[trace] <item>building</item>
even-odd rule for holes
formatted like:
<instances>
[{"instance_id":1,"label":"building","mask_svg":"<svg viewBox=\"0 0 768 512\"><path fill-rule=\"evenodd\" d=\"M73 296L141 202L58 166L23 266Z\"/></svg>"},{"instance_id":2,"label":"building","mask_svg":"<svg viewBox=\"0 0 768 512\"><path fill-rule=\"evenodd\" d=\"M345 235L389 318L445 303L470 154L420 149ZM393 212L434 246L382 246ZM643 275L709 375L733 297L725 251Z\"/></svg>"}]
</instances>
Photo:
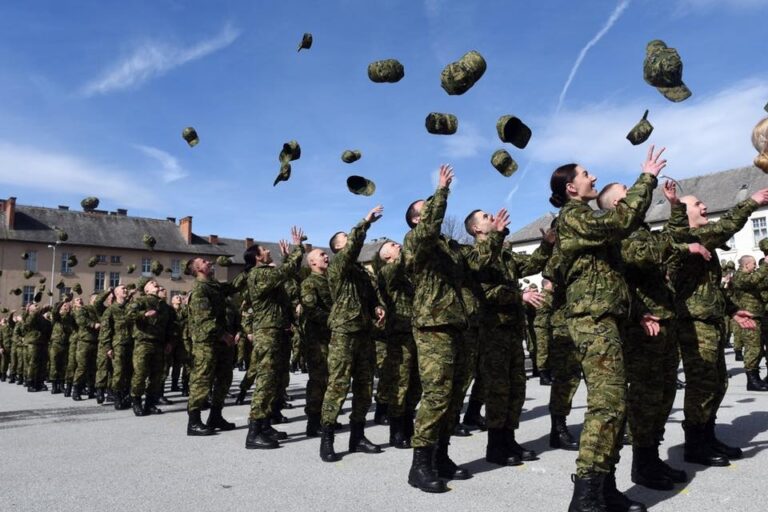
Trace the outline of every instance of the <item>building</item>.
<instances>
[{"instance_id":1,"label":"building","mask_svg":"<svg viewBox=\"0 0 768 512\"><path fill-rule=\"evenodd\" d=\"M678 195L694 195L707 205L710 222L715 221L738 203L746 199L759 190L768 187L768 176L755 167L750 166L679 180ZM755 211L742 229L729 241L727 249L718 249L718 258L733 261L744 255L752 255L759 261L763 256L758 247L759 241L768 236L768 207L764 206ZM537 248L541 240L540 228L546 230L556 216L556 212L549 212L507 237L506 241L513 250L529 254ZM654 192L651 205L646 215L646 222L654 229L660 229L669 217L670 208L659 186ZM533 276L530 281L540 284L541 276Z\"/></svg>"}]
</instances>

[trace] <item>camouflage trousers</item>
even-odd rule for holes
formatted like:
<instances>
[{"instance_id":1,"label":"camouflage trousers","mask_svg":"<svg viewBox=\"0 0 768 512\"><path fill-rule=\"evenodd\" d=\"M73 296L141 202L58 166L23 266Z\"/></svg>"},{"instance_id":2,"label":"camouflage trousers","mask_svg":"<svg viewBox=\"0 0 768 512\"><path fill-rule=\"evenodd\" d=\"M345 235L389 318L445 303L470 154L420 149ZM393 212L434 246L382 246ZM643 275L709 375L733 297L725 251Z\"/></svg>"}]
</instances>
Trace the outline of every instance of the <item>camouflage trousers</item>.
<instances>
[{"instance_id":1,"label":"camouflage trousers","mask_svg":"<svg viewBox=\"0 0 768 512\"><path fill-rule=\"evenodd\" d=\"M69 350L68 351L66 368L65 377L65 382L70 383L74 382L74 377L77 366L77 348L79 343L77 338L70 338Z\"/></svg>"},{"instance_id":2,"label":"camouflage trousers","mask_svg":"<svg viewBox=\"0 0 768 512\"><path fill-rule=\"evenodd\" d=\"M571 411L573 398L579 386L581 367L577 355L576 346L571 338L557 333L553 333L548 359L548 367L551 371L552 381L550 390L549 409L551 415L562 416L568 416Z\"/></svg>"},{"instance_id":3,"label":"camouflage trousers","mask_svg":"<svg viewBox=\"0 0 768 512\"><path fill-rule=\"evenodd\" d=\"M244 364L247 370L249 368L251 355L253 348L253 344L246 336L242 336L237 346L237 364Z\"/></svg>"},{"instance_id":4,"label":"camouflage trousers","mask_svg":"<svg viewBox=\"0 0 768 512\"><path fill-rule=\"evenodd\" d=\"M471 325L463 334L463 339L462 346L459 352L460 372L460 388L461 400L457 412L459 414L463 405L463 400L466 395L470 385L474 378L474 383L470 399L475 399L477 392L477 399L482 403L484 399L484 376L480 377L480 360L483 356L481 354L480 335L478 326Z\"/></svg>"},{"instance_id":5,"label":"camouflage trousers","mask_svg":"<svg viewBox=\"0 0 768 512\"><path fill-rule=\"evenodd\" d=\"M77 347L76 356L77 365L73 381L75 385L81 386L87 383L92 385L95 381L96 373L96 364L98 345L97 341L86 341L80 340Z\"/></svg>"},{"instance_id":6,"label":"camouflage trousers","mask_svg":"<svg viewBox=\"0 0 768 512\"><path fill-rule=\"evenodd\" d=\"M372 402L375 359L375 347L368 331L362 331L351 333L332 332L328 352L329 383L323 398L321 423L325 426L331 426L336 422L351 386L352 392L352 410L349 417L351 423L365 422L367 412Z\"/></svg>"},{"instance_id":7,"label":"camouflage trousers","mask_svg":"<svg viewBox=\"0 0 768 512\"><path fill-rule=\"evenodd\" d=\"M145 341L139 341L135 343L133 351L133 373L131 381L131 389L130 393L132 397L141 397L146 392L147 398L159 398L162 394L164 382L164 346L161 342Z\"/></svg>"},{"instance_id":8,"label":"camouflage trousers","mask_svg":"<svg viewBox=\"0 0 768 512\"><path fill-rule=\"evenodd\" d=\"M266 328L268 329L254 329L253 334L253 348L249 370L246 374L246 379L252 373L254 377L255 387L251 402L249 420L260 420L269 417L272 413L274 405L282 395L283 389L282 385L283 381L282 373L285 366L284 360L286 353L290 354L290 342L289 333L284 329ZM245 388L241 382L241 389L249 389L250 383ZM195 368L199 365L195 356Z\"/></svg>"},{"instance_id":9,"label":"camouflage trousers","mask_svg":"<svg viewBox=\"0 0 768 512\"><path fill-rule=\"evenodd\" d=\"M738 340L738 344L743 347L743 351L744 367L746 371L759 370L761 360L764 355L761 337L761 327L763 322L761 318L752 318L756 324L756 329L744 329L736 324L733 329L734 335L734 339Z\"/></svg>"},{"instance_id":10,"label":"camouflage trousers","mask_svg":"<svg viewBox=\"0 0 768 512\"><path fill-rule=\"evenodd\" d=\"M549 365L548 361L550 348L549 345L552 339L551 332L545 332L540 328L536 328L536 351L535 362L539 369L549 369Z\"/></svg>"},{"instance_id":11,"label":"camouflage trousers","mask_svg":"<svg viewBox=\"0 0 768 512\"><path fill-rule=\"evenodd\" d=\"M406 412L410 413L414 411L422 393L419 377L415 342L411 332L405 333L392 333L388 349L388 356L393 367L393 384L388 407L388 416L397 418L403 417Z\"/></svg>"},{"instance_id":12,"label":"camouflage trousers","mask_svg":"<svg viewBox=\"0 0 768 512\"><path fill-rule=\"evenodd\" d=\"M514 430L519 427L519 420L525 398L526 379L525 370L525 357L522 338L516 334L518 326L502 325L480 329L484 345L484 371L487 381L485 402L486 412L486 420L488 428Z\"/></svg>"},{"instance_id":13,"label":"camouflage trousers","mask_svg":"<svg viewBox=\"0 0 768 512\"><path fill-rule=\"evenodd\" d=\"M470 401L474 401L484 403L486 394L486 376L484 371L482 370L485 366L485 360L486 356L484 348L484 341L480 337L478 327L473 330L476 341L474 345L477 351L474 367L473 374L474 381L470 393ZM469 338L471 329L465 333L465 338Z\"/></svg>"},{"instance_id":14,"label":"camouflage trousers","mask_svg":"<svg viewBox=\"0 0 768 512\"><path fill-rule=\"evenodd\" d=\"M103 343L99 343L97 352L95 385L97 389L111 389L111 383L113 376L113 361L107 355L107 346Z\"/></svg>"},{"instance_id":15,"label":"camouflage trousers","mask_svg":"<svg viewBox=\"0 0 768 512\"><path fill-rule=\"evenodd\" d=\"M451 327L444 328L414 329L413 334L417 349L419 373L423 391L420 404L416 416L412 444L414 448L434 446L439 440L449 439L455 427L460 408L463 402L462 383L462 365L467 361L462 331Z\"/></svg>"},{"instance_id":16,"label":"camouflage trousers","mask_svg":"<svg viewBox=\"0 0 768 512\"><path fill-rule=\"evenodd\" d=\"M3 348L3 352L0 356L0 375L6 375L8 371L10 364L10 350L7 346Z\"/></svg>"},{"instance_id":17,"label":"camouflage trousers","mask_svg":"<svg viewBox=\"0 0 768 512\"><path fill-rule=\"evenodd\" d=\"M328 364L328 354L329 350L327 340L325 342L315 339L305 339L304 346L304 353L308 371L308 379L306 389L306 399L305 414L321 414L323 400L328 384L329 377Z\"/></svg>"},{"instance_id":18,"label":"camouflage trousers","mask_svg":"<svg viewBox=\"0 0 768 512\"><path fill-rule=\"evenodd\" d=\"M223 407L233 376L232 364L236 349L218 341L210 342L194 343L192 348L194 355L195 365L190 377L190 391L188 405L188 411L200 410L205 402L210 391L212 408Z\"/></svg>"},{"instance_id":19,"label":"camouflage trousers","mask_svg":"<svg viewBox=\"0 0 768 512\"><path fill-rule=\"evenodd\" d=\"M678 334L686 380L684 407L685 422L702 426L715 417L728 387L728 377L724 354L724 324L722 320L706 322L695 320L686 320L679 323Z\"/></svg>"},{"instance_id":20,"label":"camouflage trousers","mask_svg":"<svg viewBox=\"0 0 768 512\"><path fill-rule=\"evenodd\" d=\"M114 344L113 349L112 365L113 371L111 382L113 391L129 393L133 372L133 343Z\"/></svg>"},{"instance_id":21,"label":"camouflage trousers","mask_svg":"<svg viewBox=\"0 0 768 512\"><path fill-rule=\"evenodd\" d=\"M45 342L29 343L26 346L26 353L25 380L34 383L43 383L47 376L47 346Z\"/></svg>"},{"instance_id":22,"label":"camouflage trousers","mask_svg":"<svg viewBox=\"0 0 768 512\"><path fill-rule=\"evenodd\" d=\"M69 347L69 343L52 342L49 351L49 375L51 380L63 380L66 374L67 361L68 357Z\"/></svg>"},{"instance_id":23,"label":"camouflage trousers","mask_svg":"<svg viewBox=\"0 0 768 512\"><path fill-rule=\"evenodd\" d=\"M647 336L641 326L632 324L626 327L624 333L624 353L628 385L627 400L627 420L634 447L648 448L656 446L663 436L666 423L672 408L676 393L677 371L680 360L677 339L677 326L674 320L661 321L659 334L655 336Z\"/></svg>"},{"instance_id":24,"label":"camouflage trousers","mask_svg":"<svg viewBox=\"0 0 768 512\"><path fill-rule=\"evenodd\" d=\"M25 374L26 355L25 344L20 342L14 344L13 361L13 373L19 378L23 378Z\"/></svg>"},{"instance_id":25,"label":"camouflage trousers","mask_svg":"<svg viewBox=\"0 0 768 512\"><path fill-rule=\"evenodd\" d=\"M575 344L577 355L583 370L587 387L587 406L579 446L579 452L576 464L578 477L585 477L591 473L609 473L619 461L620 438L626 411L626 381L621 336L616 320L609 316L596 319L590 316L580 316L567 319L568 329Z\"/></svg>"},{"instance_id":26,"label":"camouflage trousers","mask_svg":"<svg viewBox=\"0 0 768 512\"><path fill-rule=\"evenodd\" d=\"M526 315L525 336L525 341L526 349L533 364L538 364L538 341L532 319Z\"/></svg>"},{"instance_id":27,"label":"camouflage trousers","mask_svg":"<svg viewBox=\"0 0 768 512\"><path fill-rule=\"evenodd\" d=\"M376 373L378 377L375 399L377 403L386 404L392 403L394 395L396 391L398 368L398 362L395 358L391 348L389 340L375 340L376 364Z\"/></svg>"},{"instance_id":28,"label":"camouflage trousers","mask_svg":"<svg viewBox=\"0 0 768 512\"><path fill-rule=\"evenodd\" d=\"M301 366L305 365L305 356L303 352L303 348L304 346L302 341L303 337L300 332L299 328L295 328L291 338L291 348L290 363L291 365L295 364Z\"/></svg>"},{"instance_id":29,"label":"camouflage trousers","mask_svg":"<svg viewBox=\"0 0 768 512\"><path fill-rule=\"evenodd\" d=\"M192 344L191 339L187 337L183 341L186 356L184 362L182 366L182 382L183 382L188 384L193 366L194 366L192 350ZM237 346L243 343L243 339L241 339Z\"/></svg>"}]
</instances>

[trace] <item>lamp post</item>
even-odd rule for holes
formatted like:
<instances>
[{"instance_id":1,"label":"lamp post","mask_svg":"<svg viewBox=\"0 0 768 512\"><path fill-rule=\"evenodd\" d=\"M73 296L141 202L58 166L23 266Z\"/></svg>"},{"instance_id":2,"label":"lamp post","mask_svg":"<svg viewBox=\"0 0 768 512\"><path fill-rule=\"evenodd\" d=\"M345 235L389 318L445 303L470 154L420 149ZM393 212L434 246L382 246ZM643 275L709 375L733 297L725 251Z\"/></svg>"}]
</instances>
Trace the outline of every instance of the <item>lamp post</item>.
<instances>
[{"instance_id":1,"label":"lamp post","mask_svg":"<svg viewBox=\"0 0 768 512\"><path fill-rule=\"evenodd\" d=\"M57 241L53 244L49 244L47 247L52 250L52 257L51 274L50 291L51 295L49 299L49 305L52 306L53 300L53 292L55 277L56 250L57 246L62 242Z\"/></svg>"}]
</instances>

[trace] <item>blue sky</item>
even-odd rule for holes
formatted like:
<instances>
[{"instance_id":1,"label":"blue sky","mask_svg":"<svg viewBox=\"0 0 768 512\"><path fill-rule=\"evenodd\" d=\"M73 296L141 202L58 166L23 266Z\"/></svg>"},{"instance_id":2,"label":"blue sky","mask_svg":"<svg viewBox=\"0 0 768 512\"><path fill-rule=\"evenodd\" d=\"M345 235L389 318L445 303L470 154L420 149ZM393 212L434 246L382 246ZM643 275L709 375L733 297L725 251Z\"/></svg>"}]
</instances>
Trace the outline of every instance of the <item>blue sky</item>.
<instances>
[{"instance_id":1,"label":"blue sky","mask_svg":"<svg viewBox=\"0 0 768 512\"><path fill-rule=\"evenodd\" d=\"M166 0L115 2L91 1L75 2L3 2L0 11L0 197L17 196L20 204L78 206L83 196L97 195L104 209L128 208L130 214L159 218L192 215L195 233L265 240L287 238L291 224L303 225L313 244L324 244L333 232L349 228L373 206L383 203L386 215L369 234L401 239L407 229L402 214L411 200L431 194L440 162L453 164L457 178L448 213L461 219L472 209L510 208L513 231L550 210L548 180L553 168L573 160L587 166L602 182L633 181L647 146L632 147L623 137L648 107L655 130L649 142L668 146L669 175L683 177L751 164L754 153L748 137L768 98L764 32L768 0L643 0L514 2L491 0L476 2L440 0L207 2ZM684 79L694 95L682 104L670 103L641 79L645 44L655 37L678 49L685 63ZM473 48L484 56L489 66L483 78L463 96L448 96L439 86L441 68ZM533 138L525 151L500 142L494 129L497 118L506 114L517 115L533 129ZM397 84L373 84L366 76L369 61L395 57L405 65L405 78ZM273 187L281 144L295 138L303 149L290 180ZM459 131L453 136L429 135L423 120L432 111L454 113L459 119ZM505 147L520 164L520 171L506 179L490 166L490 155ZM365 175L377 183L377 193L369 198L349 194L344 183L349 174ZM196 127L202 142L190 149L179 135L187 124ZM343 149L361 149L363 158L350 166L339 159ZM303 32L315 35L312 50L295 52ZM562 93L580 53L584 54L566 92Z\"/></svg>"}]
</instances>

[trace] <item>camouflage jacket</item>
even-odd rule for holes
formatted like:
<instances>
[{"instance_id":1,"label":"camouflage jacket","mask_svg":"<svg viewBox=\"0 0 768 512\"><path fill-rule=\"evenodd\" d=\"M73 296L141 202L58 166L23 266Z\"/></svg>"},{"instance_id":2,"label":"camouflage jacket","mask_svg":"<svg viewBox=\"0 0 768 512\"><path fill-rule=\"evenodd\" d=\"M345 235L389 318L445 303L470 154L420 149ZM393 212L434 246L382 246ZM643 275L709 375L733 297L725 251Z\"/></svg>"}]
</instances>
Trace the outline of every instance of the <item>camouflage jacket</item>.
<instances>
[{"instance_id":1,"label":"camouflage jacket","mask_svg":"<svg viewBox=\"0 0 768 512\"><path fill-rule=\"evenodd\" d=\"M57 303L52 310L52 323L51 342L60 345L68 345L70 336L71 336L75 329L74 317L71 310L63 315L60 312L61 303Z\"/></svg>"},{"instance_id":2,"label":"camouflage jacket","mask_svg":"<svg viewBox=\"0 0 768 512\"><path fill-rule=\"evenodd\" d=\"M97 325L100 321L99 314L96 309L95 305L84 305L78 309L73 308L73 313L76 329L74 334L79 342L93 343L97 342L98 336L98 329Z\"/></svg>"},{"instance_id":3,"label":"camouflage jacket","mask_svg":"<svg viewBox=\"0 0 768 512\"><path fill-rule=\"evenodd\" d=\"M415 328L434 327L454 327L464 331L468 326L468 318L462 290L465 279L465 261L460 244L441 235L441 228L447 206L448 188L438 188L434 195L424 203L420 217L420 221L405 237L403 251L407 273L414 287L413 312L412 323Z\"/></svg>"},{"instance_id":4,"label":"camouflage jacket","mask_svg":"<svg viewBox=\"0 0 768 512\"><path fill-rule=\"evenodd\" d=\"M28 345L36 344L45 344L49 341L51 328L50 323L44 316L46 309L40 307L33 313L26 312L23 314L22 321L24 325L24 343Z\"/></svg>"},{"instance_id":5,"label":"camouflage jacket","mask_svg":"<svg viewBox=\"0 0 768 512\"><path fill-rule=\"evenodd\" d=\"M330 263L327 273L330 292L333 303L329 316L328 325L332 331L344 333L366 331L373 327L374 311L380 304L369 273L357 261L365 239L366 233L371 224L365 220L361 220L349 233L346 246L336 253Z\"/></svg>"},{"instance_id":6,"label":"camouflage jacket","mask_svg":"<svg viewBox=\"0 0 768 512\"><path fill-rule=\"evenodd\" d=\"M101 317L99 335L99 344L108 350L112 350L115 345L128 345L132 344L132 323L127 312L127 303L121 304L115 301L104 312Z\"/></svg>"},{"instance_id":7,"label":"camouflage jacket","mask_svg":"<svg viewBox=\"0 0 768 512\"><path fill-rule=\"evenodd\" d=\"M7 324L3 325L0 325L0 346L6 351L10 351L13 345L12 334L12 328Z\"/></svg>"},{"instance_id":8,"label":"camouflage jacket","mask_svg":"<svg viewBox=\"0 0 768 512\"><path fill-rule=\"evenodd\" d=\"M304 321L304 328L308 341L314 342L317 341L328 343L330 340L330 330L328 326L328 320L332 306L332 302L328 280L326 275L313 272L301 282L301 293L302 317Z\"/></svg>"},{"instance_id":9,"label":"camouflage jacket","mask_svg":"<svg viewBox=\"0 0 768 512\"><path fill-rule=\"evenodd\" d=\"M596 319L609 314L622 319L629 314L629 292L623 277L623 264L620 253L620 241L635 230L640 225L650 204L653 190L657 183L656 177L643 172L614 210L595 211L585 202L570 199L561 209L557 223L558 242L561 254L561 264L566 286L566 316L571 317L590 315Z\"/></svg>"},{"instance_id":10,"label":"camouflage jacket","mask_svg":"<svg viewBox=\"0 0 768 512\"><path fill-rule=\"evenodd\" d=\"M543 301L542 306L535 310L535 315L532 322L534 328L536 332L536 342L538 346L544 346L551 347L552 331L552 325L551 320L553 312L552 306L553 300L553 293L546 289L542 289Z\"/></svg>"},{"instance_id":11,"label":"camouflage jacket","mask_svg":"<svg viewBox=\"0 0 768 512\"><path fill-rule=\"evenodd\" d=\"M292 300L286 287L286 282L298 273L304 250L303 245L298 245L292 249L291 253L285 259L280 267L265 265L256 266L249 271L248 280L248 293L253 313L252 322L252 330L270 328L289 329L293 316Z\"/></svg>"},{"instance_id":12,"label":"camouflage jacket","mask_svg":"<svg viewBox=\"0 0 768 512\"><path fill-rule=\"evenodd\" d=\"M132 336L135 343L159 343L166 344L172 336L172 324L168 309L160 304L166 302L154 295L144 295L142 296L133 298L127 307L127 314L133 325ZM152 310L156 311L155 315L149 317L145 316L145 313Z\"/></svg>"},{"instance_id":13,"label":"camouflage jacket","mask_svg":"<svg viewBox=\"0 0 768 512\"><path fill-rule=\"evenodd\" d=\"M726 297L721 288L722 271L716 256L708 262L697 256L691 255L684 258L682 265L674 272L673 280L678 318L704 320L719 320L727 313L732 315L737 309L730 299ZM711 222L701 227L675 233L676 240L687 243L698 242L714 253L716 249L724 244L745 225L750 215L759 207L751 198L741 202L715 222Z\"/></svg>"},{"instance_id":14,"label":"camouflage jacket","mask_svg":"<svg viewBox=\"0 0 768 512\"><path fill-rule=\"evenodd\" d=\"M412 329L411 321L413 313L413 306L414 288L405 271L405 263L402 253L397 260L383 265L379 271L377 278L379 291L388 312L387 325L387 331L394 333L410 333Z\"/></svg>"},{"instance_id":15,"label":"camouflage jacket","mask_svg":"<svg viewBox=\"0 0 768 512\"><path fill-rule=\"evenodd\" d=\"M763 300L762 294L768 291L768 265L764 265L748 273L740 270L736 271L732 279L732 284L733 290L732 299L736 306L751 313L755 317L760 318L764 316L765 304Z\"/></svg>"},{"instance_id":16,"label":"camouflage jacket","mask_svg":"<svg viewBox=\"0 0 768 512\"><path fill-rule=\"evenodd\" d=\"M228 297L234 290L224 283L220 283L212 279L208 280L196 279L190 294L187 312L187 321L189 335L193 343L199 343L212 344L221 342L225 333L235 334L235 330L228 316Z\"/></svg>"},{"instance_id":17,"label":"camouflage jacket","mask_svg":"<svg viewBox=\"0 0 768 512\"><path fill-rule=\"evenodd\" d=\"M25 346L24 337L24 328L23 323L24 322L20 321L15 323L13 327L12 332L13 345L21 347Z\"/></svg>"},{"instance_id":18,"label":"camouflage jacket","mask_svg":"<svg viewBox=\"0 0 768 512\"><path fill-rule=\"evenodd\" d=\"M466 265L464 271L461 290L465 308L468 324L472 327L479 327L483 322L480 305L484 298L484 292L479 280L476 272L469 263L475 249L474 245L466 244L461 244L460 249Z\"/></svg>"}]
</instances>

